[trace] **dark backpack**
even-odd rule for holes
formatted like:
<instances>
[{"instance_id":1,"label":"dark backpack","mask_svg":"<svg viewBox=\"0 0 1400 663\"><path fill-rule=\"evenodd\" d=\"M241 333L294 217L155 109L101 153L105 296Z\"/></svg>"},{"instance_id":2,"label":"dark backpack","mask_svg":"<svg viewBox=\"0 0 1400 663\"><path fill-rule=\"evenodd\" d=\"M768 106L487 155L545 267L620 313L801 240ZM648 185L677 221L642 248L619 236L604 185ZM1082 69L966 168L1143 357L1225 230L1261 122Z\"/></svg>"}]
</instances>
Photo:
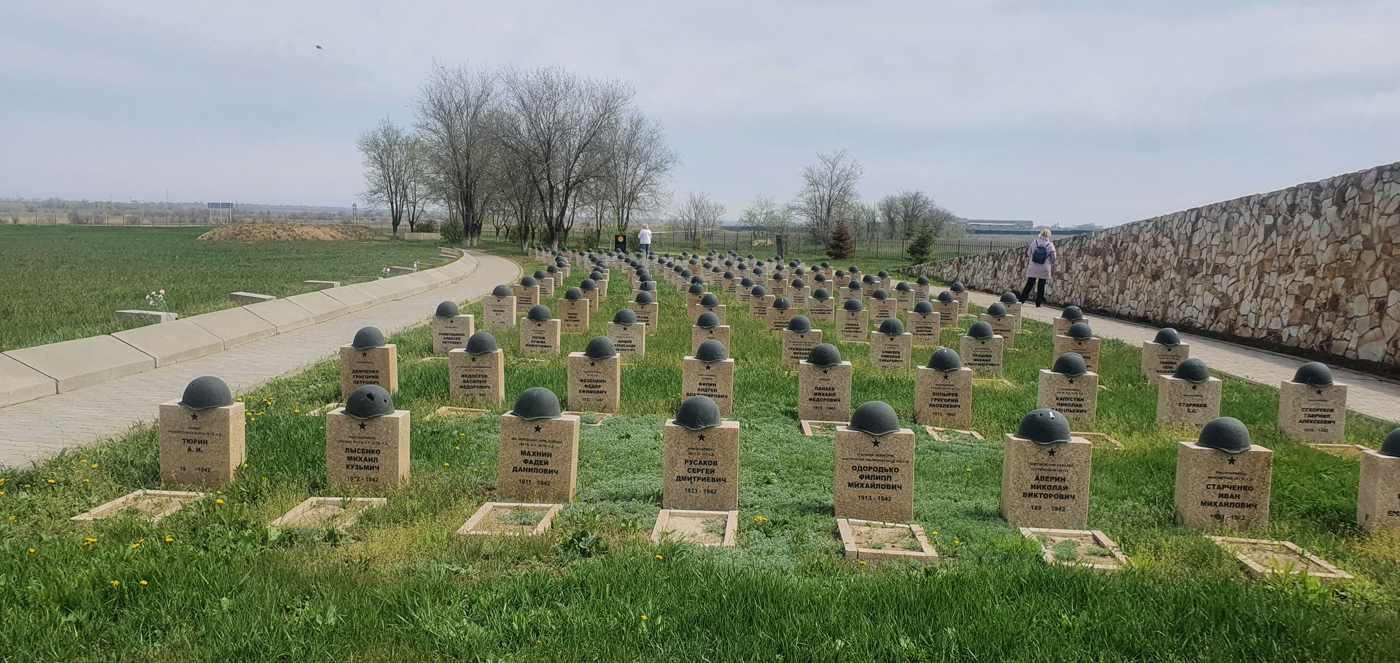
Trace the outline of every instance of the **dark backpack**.
<instances>
[{"instance_id":1,"label":"dark backpack","mask_svg":"<svg viewBox=\"0 0 1400 663\"><path fill-rule=\"evenodd\" d=\"M1048 258L1048 249L1044 244L1035 248L1032 255L1032 261L1037 264L1044 264Z\"/></svg>"}]
</instances>

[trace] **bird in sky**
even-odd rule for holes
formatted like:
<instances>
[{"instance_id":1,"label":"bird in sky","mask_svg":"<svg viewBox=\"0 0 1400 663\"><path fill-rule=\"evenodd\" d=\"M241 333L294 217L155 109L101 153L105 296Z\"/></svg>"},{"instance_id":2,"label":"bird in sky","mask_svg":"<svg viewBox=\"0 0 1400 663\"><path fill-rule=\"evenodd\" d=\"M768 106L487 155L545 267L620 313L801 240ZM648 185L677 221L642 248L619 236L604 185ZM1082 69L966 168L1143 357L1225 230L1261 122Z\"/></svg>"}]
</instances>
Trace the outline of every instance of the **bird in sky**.
<instances>
[{"instance_id":1,"label":"bird in sky","mask_svg":"<svg viewBox=\"0 0 1400 663\"><path fill-rule=\"evenodd\" d=\"M323 50L322 46L320 45L316 45L315 48L319 50Z\"/></svg>"}]
</instances>

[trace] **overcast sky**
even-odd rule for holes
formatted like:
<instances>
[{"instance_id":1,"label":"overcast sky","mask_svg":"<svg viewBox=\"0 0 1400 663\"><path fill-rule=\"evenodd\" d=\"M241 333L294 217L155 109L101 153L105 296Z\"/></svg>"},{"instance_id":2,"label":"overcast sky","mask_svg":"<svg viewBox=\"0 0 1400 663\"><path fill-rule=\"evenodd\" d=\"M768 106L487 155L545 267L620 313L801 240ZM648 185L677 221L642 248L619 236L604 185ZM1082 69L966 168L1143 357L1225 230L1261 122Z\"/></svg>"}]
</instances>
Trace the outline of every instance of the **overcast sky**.
<instances>
[{"instance_id":1,"label":"overcast sky","mask_svg":"<svg viewBox=\"0 0 1400 663\"><path fill-rule=\"evenodd\" d=\"M733 220L756 192L790 199L815 152L845 147L864 165L866 202L903 188L920 188L960 216L1114 224L1400 161L1400 1L1241 3L1196 0L1071 2L411 2L197 2L6 0L0 4L0 195L102 199L209 200L349 206L363 185L354 139L382 117L411 121L408 104L433 61L531 67L559 63L587 76L619 78L634 85L640 105L662 121L682 162L675 174L675 191L707 190L727 206Z\"/></svg>"}]
</instances>

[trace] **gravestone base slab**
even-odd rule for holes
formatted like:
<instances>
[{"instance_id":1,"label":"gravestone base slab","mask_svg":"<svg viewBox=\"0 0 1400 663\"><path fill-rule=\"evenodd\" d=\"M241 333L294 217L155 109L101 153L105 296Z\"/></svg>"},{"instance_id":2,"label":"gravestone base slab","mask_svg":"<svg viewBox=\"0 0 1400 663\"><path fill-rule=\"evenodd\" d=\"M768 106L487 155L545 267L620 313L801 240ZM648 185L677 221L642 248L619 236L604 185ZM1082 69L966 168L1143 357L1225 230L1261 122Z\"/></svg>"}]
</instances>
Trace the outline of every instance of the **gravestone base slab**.
<instances>
[{"instance_id":1,"label":"gravestone base slab","mask_svg":"<svg viewBox=\"0 0 1400 663\"><path fill-rule=\"evenodd\" d=\"M540 536L552 528L552 520L563 508L564 504L532 503L486 502L473 515L455 534L462 536L482 535ZM530 521L535 519L534 514L538 514L538 520L531 525ZM528 516L521 512L529 512Z\"/></svg>"},{"instance_id":2,"label":"gravestone base slab","mask_svg":"<svg viewBox=\"0 0 1400 663\"><path fill-rule=\"evenodd\" d=\"M332 526L343 532L354 525L361 513L369 508L387 505L387 498L310 497L279 518L271 522L270 526L279 528L310 527L324 528Z\"/></svg>"},{"instance_id":3,"label":"gravestone base slab","mask_svg":"<svg viewBox=\"0 0 1400 663\"><path fill-rule=\"evenodd\" d=\"M1251 576L1260 578L1278 574L1300 574L1315 577L1321 580L1354 579L1352 575L1343 571L1291 542L1216 536L1210 536L1211 541L1230 552L1244 565Z\"/></svg>"},{"instance_id":4,"label":"gravestone base slab","mask_svg":"<svg viewBox=\"0 0 1400 663\"><path fill-rule=\"evenodd\" d=\"M847 561L867 563L911 561L927 565L937 564L940 560L922 528L918 525L845 518L838 518L837 522Z\"/></svg>"},{"instance_id":5,"label":"gravestone base slab","mask_svg":"<svg viewBox=\"0 0 1400 663\"><path fill-rule=\"evenodd\" d=\"M738 510L718 511L662 509L658 516L650 537L652 541L659 543L665 540L684 542L706 547L737 547Z\"/></svg>"},{"instance_id":6,"label":"gravestone base slab","mask_svg":"<svg viewBox=\"0 0 1400 663\"><path fill-rule=\"evenodd\" d=\"M1023 536L1040 544L1043 552L1043 558L1047 564L1057 564L1088 568L1098 571L1111 571L1118 570L1127 564L1127 560L1117 545L1102 532L1097 530L1076 530L1021 527L1020 531Z\"/></svg>"},{"instance_id":7,"label":"gravestone base slab","mask_svg":"<svg viewBox=\"0 0 1400 663\"><path fill-rule=\"evenodd\" d=\"M111 518L128 509L136 509L140 518L149 522L153 525L158 524L160 520L177 512L183 507L184 503L204 498L208 493L180 491L148 490L142 489L125 495L69 519L75 521L90 521Z\"/></svg>"}]
</instances>

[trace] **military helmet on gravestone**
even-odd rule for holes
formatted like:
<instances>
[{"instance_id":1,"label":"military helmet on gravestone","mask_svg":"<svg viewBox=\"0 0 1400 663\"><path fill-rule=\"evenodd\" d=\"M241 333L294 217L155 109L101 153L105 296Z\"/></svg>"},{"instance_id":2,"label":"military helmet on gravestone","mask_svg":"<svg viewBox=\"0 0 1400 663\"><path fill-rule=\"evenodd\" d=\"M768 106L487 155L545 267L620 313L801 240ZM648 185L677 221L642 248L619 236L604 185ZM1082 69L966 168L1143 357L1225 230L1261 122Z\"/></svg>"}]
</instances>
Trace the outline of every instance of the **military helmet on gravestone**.
<instances>
[{"instance_id":1,"label":"military helmet on gravestone","mask_svg":"<svg viewBox=\"0 0 1400 663\"><path fill-rule=\"evenodd\" d=\"M368 419L391 414L395 411L391 396L387 390L378 385L363 385L355 390L347 399L344 410L344 414L357 419Z\"/></svg>"},{"instance_id":2,"label":"military helmet on gravestone","mask_svg":"<svg viewBox=\"0 0 1400 663\"><path fill-rule=\"evenodd\" d=\"M732 271L725 271L721 277L727 280L731 280L736 277Z\"/></svg>"},{"instance_id":3,"label":"military helmet on gravestone","mask_svg":"<svg viewBox=\"0 0 1400 663\"><path fill-rule=\"evenodd\" d=\"M876 289L872 295L874 299L879 300L884 300L888 299L888 293L883 289Z\"/></svg>"},{"instance_id":4,"label":"military helmet on gravestone","mask_svg":"<svg viewBox=\"0 0 1400 663\"><path fill-rule=\"evenodd\" d=\"M752 288L755 284L752 278L744 277L740 282L740 286L744 288Z\"/></svg>"},{"instance_id":5,"label":"military helmet on gravestone","mask_svg":"<svg viewBox=\"0 0 1400 663\"><path fill-rule=\"evenodd\" d=\"M843 308L844 310L852 312L859 312L863 311L863 305L859 299L850 298L845 301Z\"/></svg>"},{"instance_id":6,"label":"military helmet on gravestone","mask_svg":"<svg viewBox=\"0 0 1400 663\"><path fill-rule=\"evenodd\" d=\"M1052 368L1052 372L1060 374L1074 376L1084 375L1088 371L1084 358L1077 353L1071 352L1066 352L1056 359Z\"/></svg>"},{"instance_id":7,"label":"military helmet on gravestone","mask_svg":"<svg viewBox=\"0 0 1400 663\"><path fill-rule=\"evenodd\" d=\"M1017 436L1031 441L1037 444L1045 445L1072 441L1069 423L1063 415L1053 409L1037 409L1026 415L1020 423Z\"/></svg>"},{"instance_id":8,"label":"military helmet on gravestone","mask_svg":"<svg viewBox=\"0 0 1400 663\"><path fill-rule=\"evenodd\" d=\"M686 399L681 405L674 419L675 424L691 430L700 430L720 426L723 422L719 407L712 398L702 395L697 395Z\"/></svg>"},{"instance_id":9,"label":"military helmet on gravestone","mask_svg":"<svg viewBox=\"0 0 1400 663\"><path fill-rule=\"evenodd\" d=\"M702 276L698 275L693 275L690 279L690 283L695 284L704 284L705 282Z\"/></svg>"},{"instance_id":10,"label":"military helmet on gravestone","mask_svg":"<svg viewBox=\"0 0 1400 663\"><path fill-rule=\"evenodd\" d=\"M700 305L706 307L711 307L718 306L719 302L717 296L713 293L705 293L700 300Z\"/></svg>"},{"instance_id":11,"label":"military helmet on gravestone","mask_svg":"<svg viewBox=\"0 0 1400 663\"><path fill-rule=\"evenodd\" d=\"M819 273L814 276L814 282L820 284L824 283L828 280L824 274Z\"/></svg>"},{"instance_id":12,"label":"military helmet on gravestone","mask_svg":"<svg viewBox=\"0 0 1400 663\"><path fill-rule=\"evenodd\" d=\"M1329 368L1324 364L1320 362L1308 362L1299 367L1296 372L1292 382L1306 384L1313 386L1328 386L1333 384L1333 377Z\"/></svg>"},{"instance_id":13,"label":"military helmet on gravestone","mask_svg":"<svg viewBox=\"0 0 1400 663\"><path fill-rule=\"evenodd\" d=\"M481 355L496 352L498 347L494 336L487 332L476 332L468 339L465 350L468 354L477 355Z\"/></svg>"},{"instance_id":14,"label":"military helmet on gravestone","mask_svg":"<svg viewBox=\"0 0 1400 663\"><path fill-rule=\"evenodd\" d=\"M809 354L807 361L813 365L824 366L833 366L841 363L841 358L839 350L833 345L828 343L822 343L813 347Z\"/></svg>"},{"instance_id":15,"label":"military helmet on gravestone","mask_svg":"<svg viewBox=\"0 0 1400 663\"><path fill-rule=\"evenodd\" d=\"M1207 382L1210 378L1208 367L1200 358L1190 358L1179 363L1172 377L1189 381L1195 383L1202 383Z\"/></svg>"},{"instance_id":16,"label":"military helmet on gravestone","mask_svg":"<svg viewBox=\"0 0 1400 663\"><path fill-rule=\"evenodd\" d=\"M602 280L606 280L607 276L604 272L596 270L590 273L590 278L596 282Z\"/></svg>"},{"instance_id":17,"label":"military helmet on gravestone","mask_svg":"<svg viewBox=\"0 0 1400 663\"><path fill-rule=\"evenodd\" d=\"M702 284L696 283L692 283L688 289L688 294L694 295L703 294L705 290Z\"/></svg>"},{"instance_id":18,"label":"military helmet on gravestone","mask_svg":"<svg viewBox=\"0 0 1400 663\"><path fill-rule=\"evenodd\" d=\"M569 301L578 301L583 299L584 297L582 290L575 287L567 290L564 295L564 298Z\"/></svg>"},{"instance_id":19,"label":"military helmet on gravestone","mask_svg":"<svg viewBox=\"0 0 1400 663\"><path fill-rule=\"evenodd\" d=\"M1084 318L1082 311L1078 306L1066 306L1063 311L1061 317L1065 319L1074 320L1079 320Z\"/></svg>"},{"instance_id":20,"label":"military helmet on gravestone","mask_svg":"<svg viewBox=\"0 0 1400 663\"><path fill-rule=\"evenodd\" d=\"M928 364L928 368L946 372L959 371L962 367L959 355L953 350L946 348L941 348L933 353Z\"/></svg>"},{"instance_id":21,"label":"military helmet on gravestone","mask_svg":"<svg viewBox=\"0 0 1400 663\"><path fill-rule=\"evenodd\" d=\"M546 270L547 275L552 275L558 273L558 267L554 265L549 265Z\"/></svg>"},{"instance_id":22,"label":"military helmet on gravestone","mask_svg":"<svg viewBox=\"0 0 1400 663\"><path fill-rule=\"evenodd\" d=\"M902 281L895 285L895 290L899 292L908 292L912 290L911 286L906 282Z\"/></svg>"},{"instance_id":23,"label":"military helmet on gravestone","mask_svg":"<svg viewBox=\"0 0 1400 663\"><path fill-rule=\"evenodd\" d=\"M1007 291L1000 296L1000 302L1006 305L1013 305L1019 303L1019 299L1015 292Z\"/></svg>"},{"instance_id":24,"label":"military helmet on gravestone","mask_svg":"<svg viewBox=\"0 0 1400 663\"><path fill-rule=\"evenodd\" d=\"M710 268L711 273L715 273L717 274L722 272L723 271L721 267L718 266L714 266Z\"/></svg>"},{"instance_id":25,"label":"military helmet on gravestone","mask_svg":"<svg viewBox=\"0 0 1400 663\"><path fill-rule=\"evenodd\" d=\"M759 298L766 296L766 290L763 286L755 285L751 291L751 296Z\"/></svg>"},{"instance_id":26,"label":"military helmet on gravestone","mask_svg":"<svg viewBox=\"0 0 1400 663\"><path fill-rule=\"evenodd\" d=\"M807 271L805 268L800 267L796 267L793 273L797 276L802 276L806 275Z\"/></svg>"},{"instance_id":27,"label":"military helmet on gravestone","mask_svg":"<svg viewBox=\"0 0 1400 663\"><path fill-rule=\"evenodd\" d=\"M698 316L696 322L696 326L705 329L711 329L719 327L720 323L717 314L707 311Z\"/></svg>"},{"instance_id":28,"label":"military helmet on gravestone","mask_svg":"<svg viewBox=\"0 0 1400 663\"><path fill-rule=\"evenodd\" d=\"M615 324L624 325L631 325L637 322L635 312L630 309L625 308L619 310L615 315L613 321Z\"/></svg>"},{"instance_id":29,"label":"military helmet on gravestone","mask_svg":"<svg viewBox=\"0 0 1400 663\"><path fill-rule=\"evenodd\" d=\"M869 274L865 274L862 278L862 282L866 284L873 284L877 282L876 277Z\"/></svg>"},{"instance_id":30,"label":"military helmet on gravestone","mask_svg":"<svg viewBox=\"0 0 1400 663\"><path fill-rule=\"evenodd\" d=\"M1392 457L1400 457L1400 428L1396 428L1386 437L1379 450L1379 454Z\"/></svg>"},{"instance_id":31,"label":"military helmet on gravestone","mask_svg":"<svg viewBox=\"0 0 1400 663\"><path fill-rule=\"evenodd\" d=\"M695 358L703 362L710 363L723 361L727 359L727 352L723 344L717 340L708 340L700 344L695 354Z\"/></svg>"},{"instance_id":32,"label":"military helmet on gravestone","mask_svg":"<svg viewBox=\"0 0 1400 663\"><path fill-rule=\"evenodd\" d=\"M889 336L898 336L905 333L904 327L900 320L892 317L884 320L879 327L878 333Z\"/></svg>"},{"instance_id":33,"label":"military helmet on gravestone","mask_svg":"<svg viewBox=\"0 0 1400 663\"><path fill-rule=\"evenodd\" d=\"M643 281L639 283L638 290L646 292L654 292L655 290L654 282L650 281Z\"/></svg>"},{"instance_id":34,"label":"military helmet on gravestone","mask_svg":"<svg viewBox=\"0 0 1400 663\"><path fill-rule=\"evenodd\" d=\"M561 408L556 394L547 388L539 387L533 387L526 390L519 396L511 413L518 418L525 420L556 419L562 416Z\"/></svg>"},{"instance_id":35,"label":"military helmet on gravestone","mask_svg":"<svg viewBox=\"0 0 1400 663\"><path fill-rule=\"evenodd\" d=\"M234 401L229 388L223 380L214 376L202 376L193 380L186 386L179 404L184 407L193 410L201 410L232 405Z\"/></svg>"},{"instance_id":36,"label":"military helmet on gravestone","mask_svg":"<svg viewBox=\"0 0 1400 663\"><path fill-rule=\"evenodd\" d=\"M848 428L876 436L880 436L898 432L900 427L897 415L892 407L883 401L869 401L858 407L852 415Z\"/></svg>"},{"instance_id":37,"label":"military helmet on gravestone","mask_svg":"<svg viewBox=\"0 0 1400 663\"><path fill-rule=\"evenodd\" d=\"M786 310L791 308L791 303L790 299L784 296L779 296L774 301L773 308L779 310Z\"/></svg>"},{"instance_id":38,"label":"military helmet on gravestone","mask_svg":"<svg viewBox=\"0 0 1400 663\"><path fill-rule=\"evenodd\" d=\"M682 278L688 280L693 274L687 269L682 269L679 273Z\"/></svg>"},{"instance_id":39,"label":"military helmet on gravestone","mask_svg":"<svg viewBox=\"0 0 1400 663\"><path fill-rule=\"evenodd\" d=\"M592 339L585 348L584 355L590 359L605 359L617 356L617 352L612 339L606 336L599 336Z\"/></svg>"},{"instance_id":40,"label":"military helmet on gravestone","mask_svg":"<svg viewBox=\"0 0 1400 663\"><path fill-rule=\"evenodd\" d=\"M1236 454L1248 451L1251 446L1249 430L1240 420L1230 417L1219 417L1209 422L1202 428L1197 444L1201 447L1216 449L1227 453Z\"/></svg>"},{"instance_id":41,"label":"military helmet on gravestone","mask_svg":"<svg viewBox=\"0 0 1400 663\"><path fill-rule=\"evenodd\" d=\"M597 289L597 284L592 278L587 278L582 280L580 287L583 291L591 291Z\"/></svg>"},{"instance_id":42,"label":"military helmet on gravestone","mask_svg":"<svg viewBox=\"0 0 1400 663\"><path fill-rule=\"evenodd\" d=\"M1007 311L1004 305L998 301L990 305L987 309L987 314L996 317L1003 317L1007 315Z\"/></svg>"},{"instance_id":43,"label":"military helmet on gravestone","mask_svg":"<svg viewBox=\"0 0 1400 663\"><path fill-rule=\"evenodd\" d=\"M353 348L361 350L385 346L385 340L381 331L373 326L361 328L355 335L351 344Z\"/></svg>"},{"instance_id":44,"label":"military helmet on gravestone","mask_svg":"<svg viewBox=\"0 0 1400 663\"><path fill-rule=\"evenodd\" d=\"M933 312L933 308L931 303L926 301L921 301L916 303L913 309L914 313L925 315Z\"/></svg>"},{"instance_id":45,"label":"military helmet on gravestone","mask_svg":"<svg viewBox=\"0 0 1400 663\"><path fill-rule=\"evenodd\" d=\"M733 267L735 263L734 262L733 260L727 260L723 263L725 267Z\"/></svg>"},{"instance_id":46,"label":"military helmet on gravestone","mask_svg":"<svg viewBox=\"0 0 1400 663\"><path fill-rule=\"evenodd\" d=\"M644 290L637 293L635 297L635 302L642 304L648 304L653 303L654 299L650 292Z\"/></svg>"},{"instance_id":47,"label":"military helmet on gravestone","mask_svg":"<svg viewBox=\"0 0 1400 663\"><path fill-rule=\"evenodd\" d=\"M859 270L857 266L853 265L852 265L848 267L848 272L852 273L853 274L859 273Z\"/></svg>"},{"instance_id":48,"label":"military helmet on gravestone","mask_svg":"<svg viewBox=\"0 0 1400 663\"><path fill-rule=\"evenodd\" d=\"M1179 336L1176 330L1172 328L1162 328L1156 334L1153 343L1165 346L1177 346L1181 344Z\"/></svg>"},{"instance_id":49,"label":"military helmet on gravestone","mask_svg":"<svg viewBox=\"0 0 1400 663\"><path fill-rule=\"evenodd\" d=\"M800 278L794 278L791 283L791 287L795 289L800 289L807 286L804 280Z\"/></svg>"},{"instance_id":50,"label":"military helmet on gravestone","mask_svg":"<svg viewBox=\"0 0 1400 663\"><path fill-rule=\"evenodd\" d=\"M1066 335L1071 338L1082 341L1091 339L1094 336L1092 330L1088 324L1083 322L1079 322L1071 325L1068 329Z\"/></svg>"},{"instance_id":51,"label":"military helmet on gravestone","mask_svg":"<svg viewBox=\"0 0 1400 663\"><path fill-rule=\"evenodd\" d=\"M537 280L548 278L548 273L543 270L536 270L532 276Z\"/></svg>"},{"instance_id":52,"label":"military helmet on gravestone","mask_svg":"<svg viewBox=\"0 0 1400 663\"><path fill-rule=\"evenodd\" d=\"M497 285L492 292L492 296L497 297L508 297L512 295L512 292L509 286L505 285Z\"/></svg>"},{"instance_id":53,"label":"military helmet on gravestone","mask_svg":"<svg viewBox=\"0 0 1400 663\"><path fill-rule=\"evenodd\" d=\"M843 270L837 269L839 270L835 270L834 275L838 277L842 277L846 275L846 272Z\"/></svg>"},{"instance_id":54,"label":"military helmet on gravestone","mask_svg":"<svg viewBox=\"0 0 1400 663\"><path fill-rule=\"evenodd\" d=\"M548 321L552 319L552 312L546 305L535 305L527 312L527 317L530 321L543 322Z\"/></svg>"},{"instance_id":55,"label":"military helmet on gravestone","mask_svg":"<svg viewBox=\"0 0 1400 663\"><path fill-rule=\"evenodd\" d=\"M954 302L955 298L952 292L944 290L938 294L937 299L940 302L947 303Z\"/></svg>"},{"instance_id":56,"label":"military helmet on gravestone","mask_svg":"<svg viewBox=\"0 0 1400 663\"><path fill-rule=\"evenodd\" d=\"M831 298L829 292L824 288L817 288L812 295L813 298L819 301L823 301Z\"/></svg>"},{"instance_id":57,"label":"military helmet on gravestone","mask_svg":"<svg viewBox=\"0 0 1400 663\"><path fill-rule=\"evenodd\" d=\"M924 286L929 285L929 278L921 276L916 281L917 285Z\"/></svg>"},{"instance_id":58,"label":"military helmet on gravestone","mask_svg":"<svg viewBox=\"0 0 1400 663\"><path fill-rule=\"evenodd\" d=\"M520 285L524 287L532 287L538 285L537 281L531 276L525 276L520 280Z\"/></svg>"},{"instance_id":59,"label":"military helmet on gravestone","mask_svg":"<svg viewBox=\"0 0 1400 663\"><path fill-rule=\"evenodd\" d=\"M967 335L973 338L984 340L993 338L994 334L994 330L988 322L982 321L978 321L971 325Z\"/></svg>"},{"instance_id":60,"label":"military helmet on gravestone","mask_svg":"<svg viewBox=\"0 0 1400 663\"><path fill-rule=\"evenodd\" d=\"M966 290L964 285L960 282L954 282L950 288L952 292L956 293L960 293Z\"/></svg>"},{"instance_id":61,"label":"military helmet on gravestone","mask_svg":"<svg viewBox=\"0 0 1400 663\"><path fill-rule=\"evenodd\" d=\"M805 316L797 315L790 319L787 328L788 330L801 333L810 332L812 328L810 320Z\"/></svg>"},{"instance_id":62,"label":"military helmet on gravestone","mask_svg":"<svg viewBox=\"0 0 1400 663\"><path fill-rule=\"evenodd\" d=\"M449 318L458 316L460 312L458 305L454 302L450 301L442 301L437 307L435 311L435 316L440 317Z\"/></svg>"},{"instance_id":63,"label":"military helmet on gravestone","mask_svg":"<svg viewBox=\"0 0 1400 663\"><path fill-rule=\"evenodd\" d=\"M847 286L848 291L853 293L860 292L864 289L860 282L855 280L851 280Z\"/></svg>"},{"instance_id":64,"label":"military helmet on gravestone","mask_svg":"<svg viewBox=\"0 0 1400 663\"><path fill-rule=\"evenodd\" d=\"M793 260L788 263L789 268L796 268L799 266L800 262L799 260Z\"/></svg>"}]
</instances>

